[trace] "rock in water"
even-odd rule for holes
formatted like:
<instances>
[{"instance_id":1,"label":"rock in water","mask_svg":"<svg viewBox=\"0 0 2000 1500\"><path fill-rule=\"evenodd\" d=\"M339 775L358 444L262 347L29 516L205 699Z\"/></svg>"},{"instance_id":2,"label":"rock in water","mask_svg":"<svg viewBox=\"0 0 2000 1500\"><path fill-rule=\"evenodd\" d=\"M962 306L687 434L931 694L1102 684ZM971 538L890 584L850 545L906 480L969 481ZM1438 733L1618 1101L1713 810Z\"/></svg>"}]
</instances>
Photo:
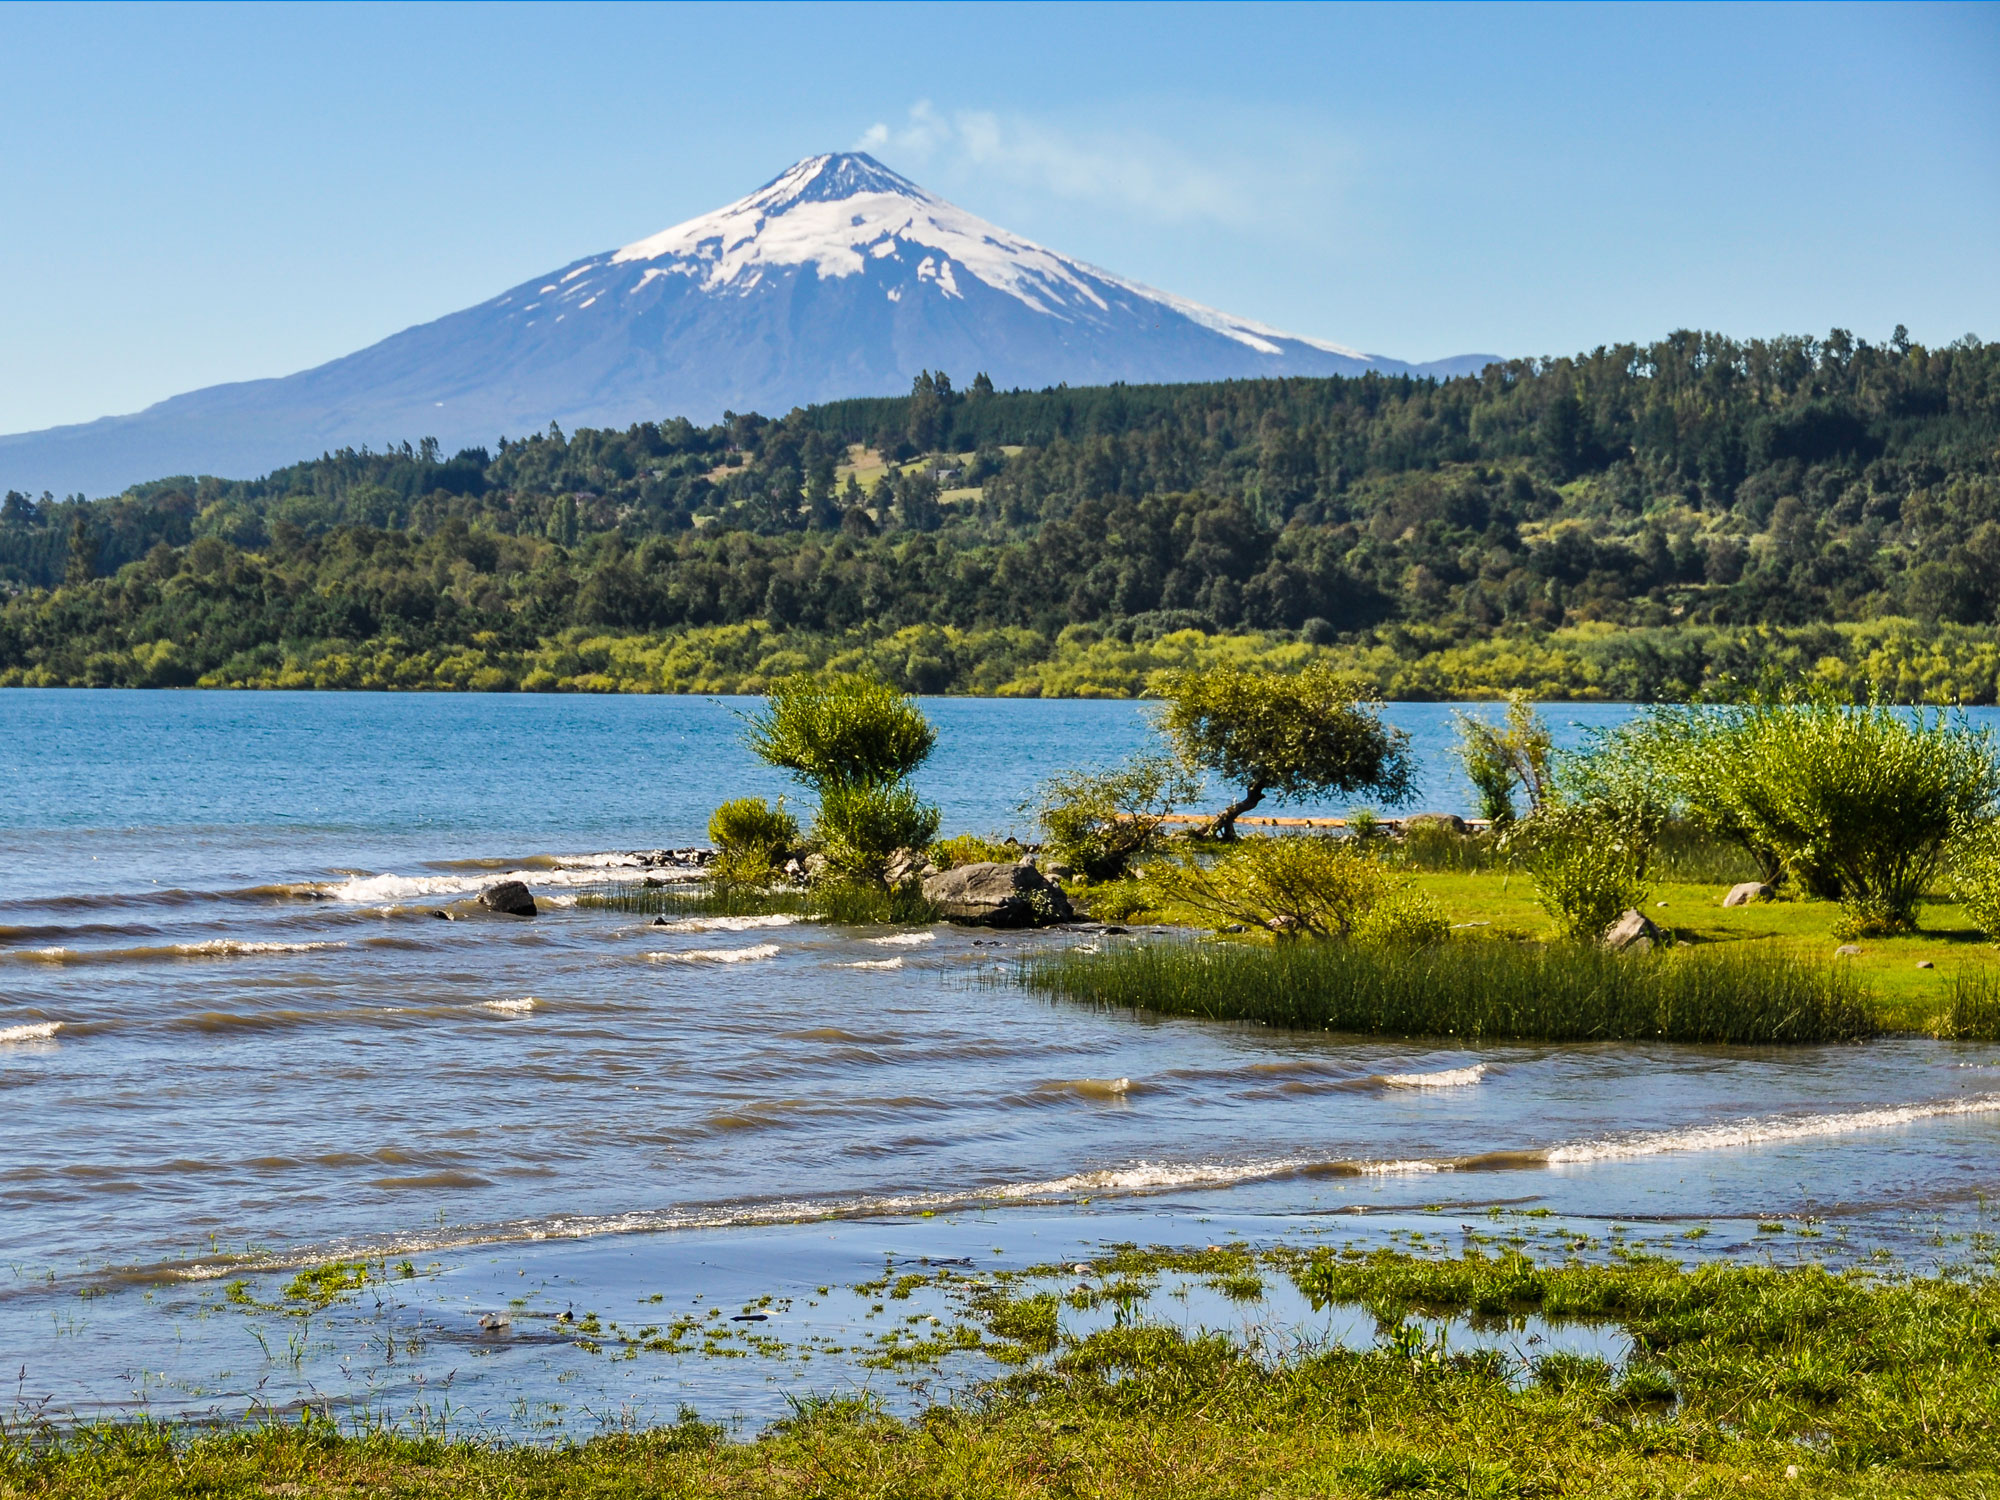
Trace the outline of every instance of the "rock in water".
<instances>
[{"instance_id":1,"label":"rock in water","mask_svg":"<svg viewBox=\"0 0 2000 1500\"><path fill-rule=\"evenodd\" d=\"M1647 952L1657 945L1661 936L1659 929L1642 913L1634 909L1628 909L1606 929L1601 940L1603 945L1615 952Z\"/></svg>"},{"instance_id":2,"label":"rock in water","mask_svg":"<svg viewBox=\"0 0 2000 1500\"><path fill-rule=\"evenodd\" d=\"M478 900L480 905L491 911L516 916L532 917L537 915L537 906L528 888L521 881L505 881L488 888L480 893Z\"/></svg>"},{"instance_id":3,"label":"rock in water","mask_svg":"<svg viewBox=\"0 0 2000 1500\"><path fill-rule=\"evenodd\" d=\"M1725 908L1738 907L1770 899L1773 893L1770 884L1755 881L1741 883L1733 886L1723 899L1722 904Z\"/></svg>"},{"instance_id":4,"label":"rock in water","mask_svg":"<svg viewBox=\"0 0 2000 1500\"><path fill-rule=\"evenodd\" d=\"M1071 920L1074 915L1063 891L1049 883L1032 864L987 862L960 866L924 877L921 891L946 920L959 924L999 927L1024 927Z\"/></svg>"},{"instance_id":5,"label":"rock in water","mask_svg":"<svg viewBox=\"0 0 2000 1500\"><path fill-rule=\"evenodd\" d=\"M907 847L894 850L885 864L884 878L891 887L900 886L909 881L923 878L935 872L935 867L923 851Z\"/></svg>"}]
</instances>

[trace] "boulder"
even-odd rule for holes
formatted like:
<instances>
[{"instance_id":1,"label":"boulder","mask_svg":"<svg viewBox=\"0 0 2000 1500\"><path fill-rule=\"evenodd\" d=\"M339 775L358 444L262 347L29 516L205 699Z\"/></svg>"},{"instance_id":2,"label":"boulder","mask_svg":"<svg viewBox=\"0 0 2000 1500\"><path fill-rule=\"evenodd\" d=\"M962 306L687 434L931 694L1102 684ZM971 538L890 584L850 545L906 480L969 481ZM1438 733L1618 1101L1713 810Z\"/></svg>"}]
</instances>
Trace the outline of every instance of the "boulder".
<instances>
[{"instance_id":1,"label":"boulder","mask_svg":"<svg viewBox=\"0 0 2000 1500\"><path fill-rule=\"evenodd\" d=\"M935 872L935 867L923 851L906 847L892 851L884 867L884 878L890 887L897 887L912 879L920 879Z\"/></svg>"},{"instance_id":2,"label":"boulder","mask_svg":"<svg viewBox=\"0 0 2000 1500\"><path fill-rule=\"evenodd\" d=\"M1768 882L1743 882L1732 887L1722 900L1722 906L1726 908L1738 907L1771 899L1773 892Z\"/></svg>"},{"instance_id":3,"label":"boulder","mask_svg":"<svg viewBox=\"0 0 2000 1500\"><path fill-rule=\"evenodd\" d=\"M1849 943L1838 946L1834 951L1834 957L1839 958L1853 958L1862 956L1864 950L1857 944Z\"/></svg>"},{"instance_id":4,"label":"boulder","mask_svg":"<svg viewBox=\"0 0 2000 1500\"><path fill-rule=\"evenodd\" d=\"M1616 921L1608 926L1601 939L1603 946L1615 952L1648 952L1662 940L1660 930L1642 913L1635 909L1627 909Z\"/></svg>"},{"instance_id":5,"label":"boulder","mask_svg":"<svg viewBox=\"0 0 2000 1500\"><path fill-rule=\"evenodd\" d=\"M482 891L478 898L479 905L491 911L514 916L532 917L537 915L536 903L526 885L519 881L504 881Z\"/></svg>"},{"instance_id":6,"label":"boulder","mask_svg":"<svg viewBox=\"0 0 2000 1500\"><path fill-rule=\"evenodd\" d=\"M1071 920L1074 914L1061 888L1051 885L1030 862L1015 863L986 862L969 864L924 876L921 893L947 921L962 925L1002 927L1024 927Z\"/></svg>"}]
</instances>

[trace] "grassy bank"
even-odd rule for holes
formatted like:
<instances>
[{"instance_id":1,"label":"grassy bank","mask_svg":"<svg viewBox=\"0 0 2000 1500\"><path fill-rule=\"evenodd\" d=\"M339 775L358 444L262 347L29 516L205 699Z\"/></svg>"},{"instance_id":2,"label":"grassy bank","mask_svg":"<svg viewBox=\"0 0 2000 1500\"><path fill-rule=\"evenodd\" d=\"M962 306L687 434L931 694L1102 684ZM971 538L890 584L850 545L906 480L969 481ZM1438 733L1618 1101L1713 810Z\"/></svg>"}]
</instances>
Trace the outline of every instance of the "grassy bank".
<instances>
[{"instance_id":1,"label":"grassy bank","mask_svg":"<svg viewBox=\"0 0 2000 1500\"><path fill-rule=\"evenodd\" d=\"M1721 1264L1693 1270L1645 1256L1607 1265L1537 1263L1517 1254L1453 1257L1213 1250L1124 1253L1100 1259L1094 1272L1136 1305L1164 1270L1235 1286L1287 1275L1314 1304L1361 1304L1377 1321L1372 1345L1299 1345L1280 1358L1259 1357L1231 1336L1182 1332L1137 1316L1078 1339L1055 1332L1061 1277L1024 1276L978 1303L988 1334L1051 1355L902 1422L864 1400L799 1399L792 1419L748 1441L688 1416L674 1426L546 1450L479 1441L341 1435L323 1421L206 1435L146 1425L0 1440L0 1496L56 1500L143 1496L594 1496L992 1496L1982 1496L2000 1493L1993 1432L2000 1419L2000 1290L1991 1278L1891 1279ZM1614 1323L1632 1342L1626 1362L1532 1352L1522 1318ZM1517 1334L1526 1356L1469 1346L1438 1320L1458 1317Z\"/></svg>"},{"instance_id":2,"label":"grassy bank","mask_svg":"<svg viewBox=\"0 0 2000 1500\"><path fill-rule=\"evenodd\" d=\"M1586 946L1549 946L1463 938L1415 950L1348 943L1123 943L1093 952L1071 949L1030 956L1017 966L1018 980L1035 990L1087 1004L1306 1029L1393 1035L1565 1041L1624 1040L1750 1043L1827 1042L1861 1038L1875 1030L1853 975L1832 965L1763 954L1679 953L1624 957Z\"/></svg>"}]
</instances>

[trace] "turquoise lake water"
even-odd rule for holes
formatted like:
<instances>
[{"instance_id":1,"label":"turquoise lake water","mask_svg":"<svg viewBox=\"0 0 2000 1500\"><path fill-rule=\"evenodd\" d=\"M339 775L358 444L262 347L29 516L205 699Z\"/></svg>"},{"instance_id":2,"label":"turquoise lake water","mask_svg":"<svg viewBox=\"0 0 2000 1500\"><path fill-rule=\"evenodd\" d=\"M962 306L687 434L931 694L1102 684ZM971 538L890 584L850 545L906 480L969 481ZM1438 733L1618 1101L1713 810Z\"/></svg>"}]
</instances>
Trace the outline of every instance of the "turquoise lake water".
<instances>
[{"instance_id":1,"label":"turquoise lake water","mask_svg":"<svg viewBox=\"0 0 2000 1500\"><path fill-rule=\"evenodd\" d=\"M646 873L633 853L699 843L709 809L725 797L789 789L742 750L737 702L696 699L9 691L0 695L0 1349L24 1371L21 1400L44 1411L237 1413L339 1387L343 1400L417 1403L448 1387L487 1427L539 1433L553 1410L670 1414L678 1400L768 1416L797 1370L598 1360L565 1344L482 1345L476 1315L524 1288L548 1305L746 1292L880 1272L883 1255L1075 1253L1095 1240L1343 1233L1533 1208L1602 1236L1613 1223L1713 1229L1698 1245L1759 1253L1758 1219L1809 1226L1813 1248L1916 1257L1987 1231L1986 1201L2000 1186L2000 1048L1904 1040L1831 1048L1455 1046L1214 1026L1050 1004L1003 982L1010 957L1029 945L1102 939L740 922L660 927L571 904L580 887ZM1118 759L1147 740L1145 709L1133 703L927 700L940 745L921 781L953 830L1026 833L1017 805L1049 771ZM221 1299L221 1286L341 1253L411 1261L423 1274L297 1353ZM1450 706L1393 705L1426 765L1419 808L1471 811L1449 757ZM545 905L536 921L437 922L433 910L516 873ZM1630 710L1558 706L1548 714L1568 743ZM1466 1172L1455 1162L1511 1152L1506 1170Z\"/></svg>"}]
</instances>

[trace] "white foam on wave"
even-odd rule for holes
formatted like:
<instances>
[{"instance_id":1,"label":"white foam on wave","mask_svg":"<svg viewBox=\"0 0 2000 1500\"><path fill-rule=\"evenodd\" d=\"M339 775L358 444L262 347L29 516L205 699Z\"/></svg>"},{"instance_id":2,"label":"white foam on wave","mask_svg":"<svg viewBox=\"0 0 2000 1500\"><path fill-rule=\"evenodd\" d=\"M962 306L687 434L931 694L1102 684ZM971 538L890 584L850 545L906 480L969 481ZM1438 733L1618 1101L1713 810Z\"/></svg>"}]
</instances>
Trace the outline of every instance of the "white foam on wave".
<instances>
[{"instance_id":1,"label":"white foam on wave","mask_svg":"<svg viewBox=\"0 0 2000 1500\"><path fill-rule=\"evenodd\" d=\"M1715 1150L1832 1136L1897 1127L1928 1119L2000 1113L2000 1094L1986 1094L1957 1099L1815 1115L1741 1120L1554 1147L1545 1154L1551 1166L1626 1159L1680 1152Z\"/></svg>"},{"instance_id":2,"label":"white foam on wave","mask_svg":"<svg viewBox=\"0 0 2000 1500\"><path fill-rule=\"evenodd\" d=\"M935 941L935 934L930 932L912 932L895 934L867 939L872 944L891 946L917 946Z\"/></svg>"},{"instance_id":3,"label":"white foam on wave","mask_svg":"<svg viewBox=\"0 0 2000 1500\"><path fill-rule=\"evenodd\" d=\"M345 943L329 941L301 942L249 941L218 939L195 943L173 945L170 951L179 956L192 957L223 956L244 956L303 953L343 947Z\"/></svg>"},{"instance_id":4,"label":"white foam on wave","mask_svg":"<svg viewBox=\"0 0 2000 1500\"><path fill-rule=\"evenodd\" d=\"M693 917L652 924L651 930L695 932L723 931L732 932L784 927L800 922L799 916L786 914L766 914L764 915Z\"/></svg>"},{"instance_id":5,"label":"white foam on wave","mask_svg":"<svg viewBox=\"0 0 2000 1500\"><path fill-rule=\"evenodd\" d=\"M529 996L512 999L490 1000L482 1003L484 1008L503 1014L524 1014L532 1012L538 1004L536 997Z\"/></svg>"},{"instance_id":6,"label":"white foam on wave","mask_svg":"<svg viewBox=\"0 0 2000 1500\"><path fill-rule=\"evenodd\" d=\"M1380 1074L1379 1083L1390 1087L1413 1089L1443 1089L1471 1086L1479 1083L1487 1071L1487 1065L1480 1063L1463 1068L1417 1073Z\"/></svg>"},{"instance_id":7,"label":"white foam on wave","mask_svg":"<svg viewBox=\"0 0 2000 1500\"><path fill-rule=\"evenodd\" d=\"M839 967L860 970L900 970L904 965L904 959L900 956L879 960L862 960L840 964Z\"/></svg>"},{"instance_id":8,"label":"white foam on wave","mask_svg":"<svg viewBox=\"0 0 2000 1500\"><path fill-rule=\"evenodd\" d=\"M0 1029L0 1044L25 1042L51 1039L62 1027L62 1022L40 1022Z\"/></svg>"},{"instance_id":9,"label":"white foam on wave","mask_svg":"<svg viewBox=\"0 0 2000 1500\"><path fill-rule=\"evenodd\" d=\"M741 948L650 952L644 956L655 962L692 962L737 963L761 960L774 957L781 951L778 944L764 943Z\"/></svg>"},{"instance_id":10,"label":"white foam on wave","mask_svg":"<svg viewBox=\"0 0 2000 1500\"><path fill-rule=\"evenodd\" d=\"M408 876L391 873L351 876L343 880L321 883L313 888L324 898L360 905L386 905L423 897L468 897L504 881L518 881L536 890L603 884L603 867L526 869L488 872L472 875L438 875Z\"/></svg>"},{"instance_id":11,"label":"white foam on wave","mask_svg":"<svg viewBox=\"0 0 2000 1500\"><path fill-rule=\"evenodd\" d=\"M67 965L72 964L158 961L162 959L232 957L305 953L346 946L334 941L298 942L254 941L230 939L210 939L202 942L119 948L72 948L59 946L20 950L3 956L18 961Z\"/></svg>"}]
</instances>

